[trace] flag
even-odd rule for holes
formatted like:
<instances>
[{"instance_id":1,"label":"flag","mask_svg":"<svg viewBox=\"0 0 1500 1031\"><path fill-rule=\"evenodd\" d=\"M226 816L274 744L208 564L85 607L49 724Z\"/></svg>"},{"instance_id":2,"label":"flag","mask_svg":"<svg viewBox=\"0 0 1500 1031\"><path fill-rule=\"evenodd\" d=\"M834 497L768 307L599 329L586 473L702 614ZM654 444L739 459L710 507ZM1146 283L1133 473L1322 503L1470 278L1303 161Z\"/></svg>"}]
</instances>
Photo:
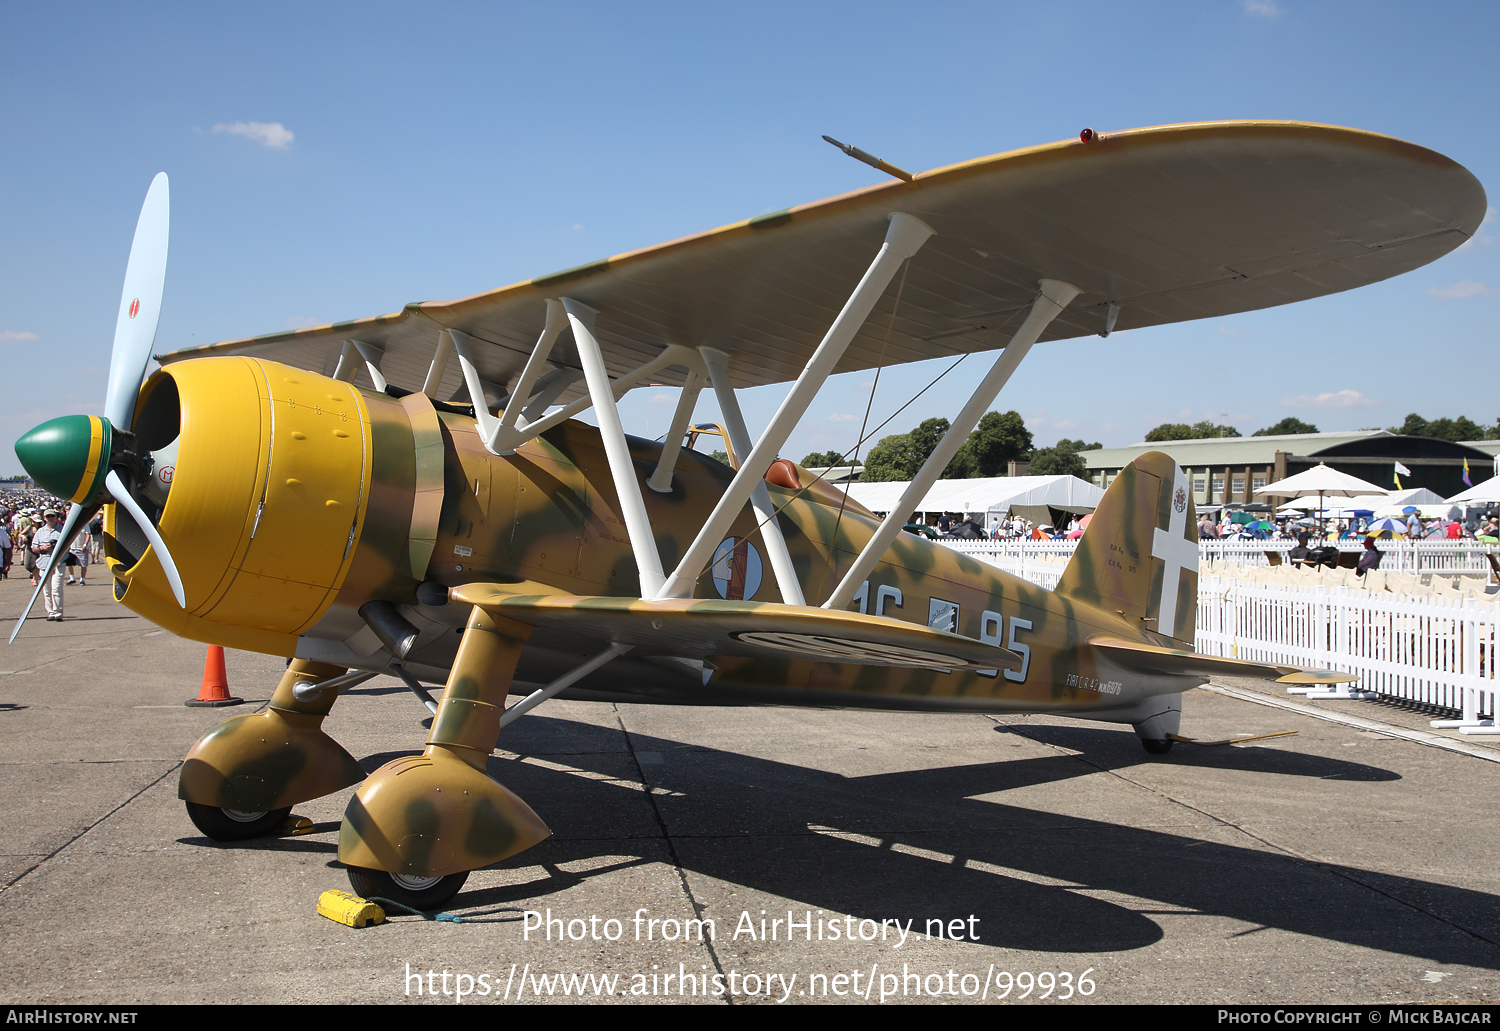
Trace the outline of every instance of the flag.
<instances>
[{"instance_id":1,"label":"flag","mask_svg":"<svg viewBox=\"0 0 1500 1031\"><path fill-rule=\"evenodd\" d=\"M1396 474L1394 474L1394 478L1395 488L1398 490L1404 490L1399 477L1399 473Z\"/></svg>"},{"instance_id":2,"label":"flag","mask_svg":"<svg viewBox=\"0 0 1500 1031\"><path fill-rule=\"evenodd\" d=\"M1398 461L1395 464L1395 471L1399 474L1408 476L1412 475L1411 470Z\"/></svg>"},{"instance_id":3,"label":"flag","mask_svg":"<svg viewBox=\"0 0 1500 1031\"><path fill-rule=\"evenodd\" d=\"M1463 471L1462 480L1466 486L1472 487L1473 485L1470 476L1470 474L1466 457L1463 462Z\"/></svg>"}]
</instances>

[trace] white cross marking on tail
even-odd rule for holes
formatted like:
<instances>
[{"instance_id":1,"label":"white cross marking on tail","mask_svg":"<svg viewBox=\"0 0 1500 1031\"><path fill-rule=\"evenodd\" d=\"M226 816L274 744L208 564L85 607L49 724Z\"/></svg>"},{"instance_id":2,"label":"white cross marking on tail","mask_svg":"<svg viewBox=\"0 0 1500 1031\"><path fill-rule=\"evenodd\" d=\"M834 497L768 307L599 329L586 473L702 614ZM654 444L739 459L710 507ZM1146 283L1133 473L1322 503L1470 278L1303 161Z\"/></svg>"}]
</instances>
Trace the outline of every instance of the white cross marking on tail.
<instances>
[{"instance_id":1,"label":"white cross marking on tail","mask_svg":"<svg viewBox=\"0 0 1500 1031\"><path fill-rule=\"evenodd\" d=\"M1182 570L1188 567L1196 569L1199 558L1199 548L1196 542L1185 538L1187 504L1186 499L1186 478L1181 467L1175 467L1169 504L1169 527L1165 530L1158 527L1154 530L1152 557L1164 559L1165 563L1157 626L1159 632L1172 637L1176 624L1176 609Z\"/></svg>"}]
</instances>

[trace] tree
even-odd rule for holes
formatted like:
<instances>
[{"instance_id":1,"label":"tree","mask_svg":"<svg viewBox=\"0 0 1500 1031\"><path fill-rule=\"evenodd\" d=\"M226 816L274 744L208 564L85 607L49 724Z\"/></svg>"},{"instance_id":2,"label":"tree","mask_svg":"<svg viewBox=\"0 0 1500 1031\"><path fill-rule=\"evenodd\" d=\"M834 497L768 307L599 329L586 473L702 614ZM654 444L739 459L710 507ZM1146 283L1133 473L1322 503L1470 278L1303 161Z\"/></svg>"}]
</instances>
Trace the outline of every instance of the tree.
<instances>
[{"instance_id":1,"label":"tree","mask_svg":"<svg viewBox=\"0 0 1500 1031\"><path fill-rule=\"evenodd\" d=\"M882 482L906 480L911 478L907 472L910 447L910 434L904 433L884 437L871 448L864 461L864 470L861 475L861 482Z\"/></svg>"},{"instance_id":2,"label":"tree","mask_svg":"<svg viewBox=\"0 0 1500 1031\"><path fill-rule=\"evenodd\" d=\"M1201 439L1223 437L1239 437L1243 435L1233 426L1215 424L1210 421L1205 420L1194 424L1191 428L1192 432L1192 439Z\"/></svg>"},{"instance_id":3,"label":"tree","mask_svg":"<svg viewBox=\"0 0 1500 1031\"><path fill-rule=\"evenodd\" d=\"M1174 424L1170 423L1160 425L1148 433L1144 439L1148 442L1199 439L1219 437L1240 437L1241 433L1232 426L1215 424L1206 420L1190 425L1183 423Z\"/></svg>"},{"instance_id":4,"label":"tree","mask_svg":"<svg viewBox=\"0 0 1500 1031\"><path fill-rule=\"evenodd\" d=\"M913 479L927 459L935 450L950 427L949 420L942 418L932 418L924 421L917 427L907 433L884 437L871 449L865 461L865 470L861 477L862 482L881 482ZM959 454L952 460L942 474L943 478L964 478L974 475L972 459L968 456Z\"/></svg>"},{"instance_id":5,"label":"tree","mask_svg":"<svg viewBox=\"0 0 1500 1031\"><path fill-rule=\"evenodd\" d=\"M1388 427L1389 432L1400 435L1426 436L1427 421L1417 413L1409 413L1401 427Z\"/></svg>"},{"instance_id":6,"label":"tree","mask_svg":"<svg viewBox=\"0 0 1500 1031\"><path fill-rule=\"evenodd\" d=\"M1315 433L1320 432L1316 426L1302 421L1293 417L1287 417L1271 426L1255 431L1253 436L1264 436Z\"/></svg>"},{"instance_id":7,"label":"tree","mask_svg":"<svg viewBox=\"0 0 1500 1031\"><path fill-rule=\"evenodd\" d=\"M1077 453L1085 442L1078 440L1062 439L1054 447L1036 450L1032 456L1029 472L1033 475L1072 475L1082 479L1088 479L1087 466L1084 459ZM1093 450L1095 446L1085 445L1082 449Z\"/></svg>"},{"instance_id":8,"label":"tree","mask_svg":"<svg viewBox=\"0 0 1500 1031\"><path fill-rule=\"evenodd\" d=\"M824 468L842 465L844 461L844 455L834 451L816 452L810 453L803 458L800 464L806 468Z\"/></svg>"},{"instance_id":9,"label":"tree","mask_svg":"<svg viewBox=\"0 0 1500 1031\"><path fill-rule=\"evenodd\" d=\"M1461 414L1455 419L1440 418L1427 423L1427 436L1453 442L1483 439L1486 433L1486 428L1480 426Z\"/></svg>"},{"instance_id":10,"label":"tree","mask_svg":"<svg viewBox=\"0 0 1500 1031\"><path fill-rule=\"evenodd\" d=\"M1009 461L1024 459L1032 449L1033 438L1019 413L1013 410L1002 414L992 411L983 416L957 453L949 466L949 475L955 478L1005 476Z\"/></svg>"},{"instance_id":11,"label":"tree","mask_svg":"<svg viewBox=\"0 0 1500 1031\"><path fill-rule=\"evenodd\" d=\"M727 452L722 450L716 450L710 453L711 458L727 466L730 464Z\"/></svg>"},{"instance_id":12,"label":"tree","mask_svg":"<svg viewBox=\"0 0 1500 1031\"><path fill-rule=\"evenodd\" d=\"M1456 442L1467 440L1490 439L1497 435L1496 427L1481 426L1463 415L1453 419L1443 418L1428 421L1416 413L1409 413L1401 427L1390 427L1389 432L1401 435L1419 436Z\"/></svg>"},{"instance_id":13,"label":"tree","mask_svg":"<svg viewBox=\"0 0 1500 1031\"><path fill-rule=\"evenodd\" d=\"M879 482L911 480L942 439L950 425L947 419L936 418L926 420L908 433L892 435L881 439L870 451L865 461L865 470L861 478L863 482Z\"/></svg>"}]
</instances>

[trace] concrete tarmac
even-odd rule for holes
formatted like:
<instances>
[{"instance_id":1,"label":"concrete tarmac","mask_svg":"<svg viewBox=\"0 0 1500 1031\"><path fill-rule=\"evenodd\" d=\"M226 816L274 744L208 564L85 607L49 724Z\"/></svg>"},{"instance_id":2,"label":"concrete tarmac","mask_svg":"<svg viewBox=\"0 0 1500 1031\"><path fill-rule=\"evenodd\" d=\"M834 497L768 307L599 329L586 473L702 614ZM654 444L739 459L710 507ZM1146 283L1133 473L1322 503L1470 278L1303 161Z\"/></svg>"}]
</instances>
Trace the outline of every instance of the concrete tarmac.
<instances>
[{"instance_id":1,"label":"concrete tarmac","mask_svg":"<svg viewBox=\"0 0 1500 1031\"><path fill-rule=\"evenodd\" d=\"M1148 757L1130 729L1057 717L932 716L788 709L678 708L551 701L507 730L489 772L531 804L555 832L545 843L472 877L450 908L462 924L399 916L382 926L354 931L314 913L320 891L350 888L335 855L339 820L352 789L298 806L316 833L229 845L203 838L175 794L181 756L215 723L265 705L284 660L231 651L230 688L248 703L235 709L184 708L199 686L205 647L161 631L114 603L107 578L66 592L68 620L49 624L38 613L0 658L0 798L0 998L8 1003L617 1002L729 1003L890 1002L1379 1003L1488 1002L1500 995L1500 874L1493 860L1500 763L1199 689L1185 696L1184 735L1207 740L1296 729L1297 735L1226 747L1177 746L1165 757ZM379 677L341 698L324 727L370 769L422 747L426 711L396 680ZM24 579L0 582L0 624L8 629L30 590ZM1373 703L1333 703L1394 727L1426 720Z\"/></svg>"}]
</instances>

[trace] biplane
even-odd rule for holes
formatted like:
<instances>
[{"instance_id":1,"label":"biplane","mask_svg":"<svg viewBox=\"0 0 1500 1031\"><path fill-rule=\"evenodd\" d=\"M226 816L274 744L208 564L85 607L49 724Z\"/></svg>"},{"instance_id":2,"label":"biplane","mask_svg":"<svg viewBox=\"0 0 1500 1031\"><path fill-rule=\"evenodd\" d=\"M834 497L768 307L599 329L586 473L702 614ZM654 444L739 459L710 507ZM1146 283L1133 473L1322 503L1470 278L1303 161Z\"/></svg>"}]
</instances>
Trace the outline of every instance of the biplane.
<instances>
[{"instance_id":1,"label":"biplane","mask_svg":"<svg viewBox=\"0 0 1500 1031\"><path fill-rule=\"evenodd\" d=\"M503 727L550 697L687 704L801 705L928 712L1055 713L1132 725L1149 752L1166 752L1179 728L1182 692L1217 674L1332 683L1348 675L1194 654L1197 563L1195 513L1182 471L1162 453L1144 454L1113 481L1055 590L1047 591L900 528L1033 345L1249 311L1368 285L1429 263L1472 237L1487 208L1483 188L1462 165L1413 143L1350 129L1290 122L1219 122L1097 133L936 169L461 299L411 304L394 314L162 353L146 382L165 272L169 207L165 175L152 182L130 254L103 416L65 416L29 431L16 451L38 483L72 502L63 530L68 540L101 508L116 601L190 639L289 658L267 710L227 720L192 747L178 789L196 826L215 839L241 839L274 831L293 805L354 785L338 845L356 891L435 908L456 893L469 872L527 849L550 833L534 811L486 772ZM884 519L779 454L829 375L964 354L987 366L943 441ZM342 692L381 673L400 677L434 712L425 747L369 774L321 726ZM616 401L643 384L681 388L659 441L625 434ZM717 397L731 467L683 446L702 390ZM789 382L781 407L758 437L745 424L736 391ZM592 407L598 427L573 418Z\"/></svg>"}]
</instances>

